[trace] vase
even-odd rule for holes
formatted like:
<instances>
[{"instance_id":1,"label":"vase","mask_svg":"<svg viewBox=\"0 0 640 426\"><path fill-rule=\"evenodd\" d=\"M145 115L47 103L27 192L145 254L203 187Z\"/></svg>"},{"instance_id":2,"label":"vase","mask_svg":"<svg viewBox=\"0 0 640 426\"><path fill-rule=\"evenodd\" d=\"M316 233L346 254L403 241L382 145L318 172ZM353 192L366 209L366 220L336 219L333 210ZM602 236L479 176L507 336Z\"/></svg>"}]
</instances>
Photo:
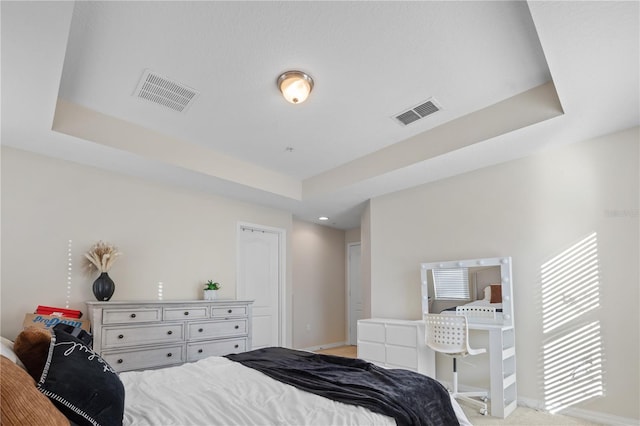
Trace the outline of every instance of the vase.
<instances>
[{"instance_id":1,"label":"vase","mask_svg":"<svg viewBox=\"0 0 640 426\"><path fill-rule=\"evenodd\" d=\"M93 286L93 291L94 295L98 301L108 301L112 296L115 290L115 285L113 280L109 277L107 272L102 272L98 278L94 281Z\"/></svg>"},{"instance_id":2,"label":"vase","mask_svg":"<svg viewBox=\"0 0 640 426\"><path fill-rule=\"evenodd\" d=\"M204 290L204 299L207 300L214 300L217 298L217 294L218 290Z\"/></svg>"}]
</instances>

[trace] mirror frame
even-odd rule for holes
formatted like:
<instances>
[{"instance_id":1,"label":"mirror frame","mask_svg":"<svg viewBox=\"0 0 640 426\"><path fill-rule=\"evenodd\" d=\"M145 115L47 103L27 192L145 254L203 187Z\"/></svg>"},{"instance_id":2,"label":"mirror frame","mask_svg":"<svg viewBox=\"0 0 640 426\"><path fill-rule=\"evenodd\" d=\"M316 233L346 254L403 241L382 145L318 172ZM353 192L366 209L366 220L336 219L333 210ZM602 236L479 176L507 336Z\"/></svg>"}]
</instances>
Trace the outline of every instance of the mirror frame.
<instances>
[{"instance_id":1,"label":"mirror frame","mask_svg":"<svg viewBox=\"0 0 640 426\"><path fill-rule=\"evenodd\" d=\"M434 262L420 263L421 281L422 307L422 313L429 313L428 271L436 268L481 267L500 266L500 270L502 291L502 315L497 316L495 320L477 319L471 317L467 318L469 322L480 322L512 327L514 323L513 314L512 263L511 257L504 257L484 258Z\"/></svg>"}]
</instances>

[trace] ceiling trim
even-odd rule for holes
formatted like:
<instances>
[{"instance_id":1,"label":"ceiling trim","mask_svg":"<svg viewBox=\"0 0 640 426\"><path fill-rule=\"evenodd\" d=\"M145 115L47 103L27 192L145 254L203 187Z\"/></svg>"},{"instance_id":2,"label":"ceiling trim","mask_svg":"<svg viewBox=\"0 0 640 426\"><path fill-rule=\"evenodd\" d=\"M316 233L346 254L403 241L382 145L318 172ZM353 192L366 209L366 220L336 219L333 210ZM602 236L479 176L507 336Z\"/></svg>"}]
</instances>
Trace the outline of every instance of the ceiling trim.
<instances>
[{"instance_id":1,"label":"ceiling trim","mask_svg":"<svg viewBox=\"0 0 640 426\"><path fill-rule=\"evenodd\" d=\"M375 152L303 181L303 198L319 196L357 183L382 176L389 173L489 139L563 115L564 112L553 82L549 82L482 109L451 121L408 139Z\"/></svg>"},{"instance_id":2,"label":"ceiling trim","mask_svg":"<svg viewBox=\"0 0 640 426\"><path fill-rule=\"evenodd\" d=\"M202 146L177 139L109 115L104 114L62 99L58 99L53 124L52 130L82 139L146 157L169 165L176 166L295 200L301 200L301 181L248 162L219 153Z\"/></svg>"}]
</instances>

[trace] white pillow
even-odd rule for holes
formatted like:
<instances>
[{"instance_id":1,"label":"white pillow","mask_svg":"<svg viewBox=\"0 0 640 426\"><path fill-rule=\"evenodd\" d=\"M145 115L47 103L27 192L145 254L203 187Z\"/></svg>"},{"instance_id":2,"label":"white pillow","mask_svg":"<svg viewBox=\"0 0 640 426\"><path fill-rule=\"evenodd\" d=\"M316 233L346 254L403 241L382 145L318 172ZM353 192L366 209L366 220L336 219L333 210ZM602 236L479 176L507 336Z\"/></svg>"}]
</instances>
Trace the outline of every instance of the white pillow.
<instances>
[{"instance_id":1,"label":"white pillow","mask_svg":"<svg viewBox=\"0 0 640 426\"><path fill-rule=\"evenodd\" d=\"M12 341L4 337L0 336L0 354L4 356L10 360L15 363L26 371L25 367L15 353L13 349L14 346Z\"/></svg>"},{"instance_id":2,"label":"white pillow","mask_svg":"<svg viewBox=\"0 0 640 426\"><path fill-rule=\"evenodd\" d=\"M484 296L483 300L490 301L491 299L491 286L486 286L484 290Z\"/></svg>"}]
</instances>

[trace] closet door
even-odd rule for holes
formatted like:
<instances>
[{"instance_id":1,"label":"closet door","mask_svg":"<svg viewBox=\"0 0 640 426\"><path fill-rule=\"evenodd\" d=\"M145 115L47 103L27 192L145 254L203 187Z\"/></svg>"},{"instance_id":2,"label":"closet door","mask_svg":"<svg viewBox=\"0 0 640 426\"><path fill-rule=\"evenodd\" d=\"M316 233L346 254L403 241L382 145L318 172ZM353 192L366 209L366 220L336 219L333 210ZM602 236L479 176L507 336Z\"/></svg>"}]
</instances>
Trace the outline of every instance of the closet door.
<instances>
[{"instance_id":1,"label":"closet door","mask_svg":"<svg viewBox=\"0 0 640 426\"><path fill-rule=\"evenodd\" d=\"M348 275L348 303L349 339L349 344L353 345L357 345L357 329L358 321L364 317L363 312L361 273L361 247L360 243L350 243L348 246L348 257L347 261Z\"/></svg>"},{"instance_id":2,"label":"closet door","mask_svg":"<svg viewBox=\"0 0 640 426\"><path fill-rule=\"evenodd\" d=\"M280 346L282 341L280 334L281 322L280 286L281 281L280 264L280 233L262 229L242 226L239 232L239 246L238 299L253 300L252 349L257 349L270 346Z\"/></svg>"}]
</instances>

